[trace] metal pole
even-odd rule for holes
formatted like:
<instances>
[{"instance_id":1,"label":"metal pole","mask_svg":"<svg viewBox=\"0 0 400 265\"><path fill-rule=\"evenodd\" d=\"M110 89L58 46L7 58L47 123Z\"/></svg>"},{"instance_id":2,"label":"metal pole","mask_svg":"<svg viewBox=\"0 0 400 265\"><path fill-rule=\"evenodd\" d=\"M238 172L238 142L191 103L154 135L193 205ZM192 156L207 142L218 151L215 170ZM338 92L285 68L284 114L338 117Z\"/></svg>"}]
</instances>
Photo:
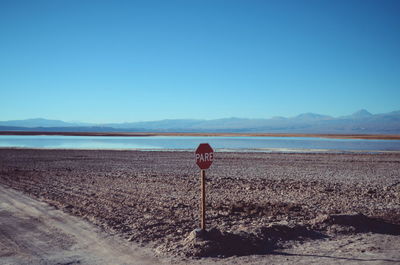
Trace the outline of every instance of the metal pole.
<instances>
[{"instance_id":1,"label":"metal pole","mask_svg":"<svg viewBox=\"0 0 400 265\"><path fill-rule=\"evenodd\" d=\"M201 229L205 231L206 227L205 218L205 201L206 197L205 190L205 171L203 168L201 171L201 208L200 206L201 210Z\"/></svg>"}]
</instances>

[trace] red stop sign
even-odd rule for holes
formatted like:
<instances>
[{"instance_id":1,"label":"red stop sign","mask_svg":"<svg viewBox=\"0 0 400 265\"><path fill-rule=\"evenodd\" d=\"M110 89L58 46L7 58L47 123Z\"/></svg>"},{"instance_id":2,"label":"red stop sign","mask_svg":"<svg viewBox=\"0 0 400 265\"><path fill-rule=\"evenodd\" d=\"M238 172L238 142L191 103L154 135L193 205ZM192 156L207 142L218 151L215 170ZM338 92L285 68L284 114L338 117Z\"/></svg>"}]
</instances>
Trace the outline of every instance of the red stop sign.
<instances>
[{"instance_id":1,"label":"red stop sign","mask_svg":"<svg viewBox=\"0 0 400 265\"><path fill-rule=\"evenodd\" d=\"M201 169L208 169L211 165L213 161L213 154L214 152L210 145L207 143L203 143L199 145L195 152L195 155L196 163L200 168Z\"/></svg>"}]
</instances>

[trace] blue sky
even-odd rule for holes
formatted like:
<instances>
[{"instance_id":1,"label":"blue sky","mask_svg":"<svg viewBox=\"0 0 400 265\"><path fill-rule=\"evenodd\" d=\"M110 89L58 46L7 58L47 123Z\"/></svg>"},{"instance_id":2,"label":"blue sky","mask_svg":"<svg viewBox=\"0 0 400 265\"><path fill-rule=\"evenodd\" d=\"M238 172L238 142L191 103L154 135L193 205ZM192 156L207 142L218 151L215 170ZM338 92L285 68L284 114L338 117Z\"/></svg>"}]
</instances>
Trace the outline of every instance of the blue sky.
<instances>
[{"instance_id":1,"label":"blue sky","mask_svg":"<svg viewBox=\"0 0 400 265\"><path fill-rule=\"evenodd\" d=\"M209 119L228 117L265 118L276 116L294 116L307 111L336 116L346 115L364 107L373 113L382 113L400 109L400 1L371 0L351 1L254 1L250 0L202 1L88 1L59 0L39 1L0 0L0 120L22 119L39 117L69 121L102 122L115 122L186 118Z\"/></svg>"}]
</instances>

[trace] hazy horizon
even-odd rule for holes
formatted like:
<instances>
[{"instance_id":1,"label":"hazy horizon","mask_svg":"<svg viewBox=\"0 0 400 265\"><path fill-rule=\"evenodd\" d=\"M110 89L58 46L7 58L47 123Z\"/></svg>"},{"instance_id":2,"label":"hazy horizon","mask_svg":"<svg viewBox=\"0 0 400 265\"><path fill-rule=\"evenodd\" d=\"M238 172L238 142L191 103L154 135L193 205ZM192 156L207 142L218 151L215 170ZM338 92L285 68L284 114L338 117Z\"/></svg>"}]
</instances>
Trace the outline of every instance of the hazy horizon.
<instances>
[{"instance_id":1,"label":"hazy horizon","mask_svg":"<svg viewBox=\"0 0 400 265\"><path fill-rule=\"evenodd\" d=\"M253 119L253 118L234 116L229 117L224 117L212 119L192 118L184 118L186 117L180 118L169 119L147 120L134 120L115 122L111 122L97 123L81 120L76 120L56 119L52 119L45 117L29 117L22 119L14 120L16 121L21 120L35 120L39 119L50 120L54 120L61 121L69 123L95 124L110 124L117 123L115 124L122 123L133 123L148 122L168 120L201 120L208 121L222 119ZM372 115L387 114L385 113L372 113L365 109L360 109L350 113L340 116L335 116L323 113L310 112L300 113L296 115L292 116L284 116L280 115L276 116L266 116L262 118L254 118L263 120L266 119L283 118L288 119L295 118L301 115L312 114L331 117L332 118L339 118L343 117L350 116L359 112L367 112ZM400 110L393 110L386 113L399 112ZM13 120L0 120L1 122L8 121L15 121Z\"/></svg>"},{"instance_id":2,"label":"hazy horizon","mask_svg":"<svg viewBox=\"0 0 400 265\"><path fill-rule=\"evenodd\" d=\"M5 1L0 1L0 88L0 120L19 120L38 117L55 120L87 122L96 124L163 120L168 119L202 119L209 120L233 117L256 119L263 119L277 116L290 117L309 112L337 117L351 114L360 109L366 109L372 113L384 113L400 110L400 1L363 1L359 0L341 1L243 1L63 1L44 0L40 1Z\"/></svg>"}]
</instances>

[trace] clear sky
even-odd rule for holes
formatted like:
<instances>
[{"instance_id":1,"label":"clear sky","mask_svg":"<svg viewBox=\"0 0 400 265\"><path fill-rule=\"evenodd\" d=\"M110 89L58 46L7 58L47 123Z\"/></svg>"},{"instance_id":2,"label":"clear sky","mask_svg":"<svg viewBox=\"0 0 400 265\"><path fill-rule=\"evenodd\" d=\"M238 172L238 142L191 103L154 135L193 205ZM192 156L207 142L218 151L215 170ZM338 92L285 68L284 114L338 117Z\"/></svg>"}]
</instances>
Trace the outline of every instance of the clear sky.
<instances>
[{"instance_id":1,"label":"clear sky","mask_svg":"<svg viewBox=\"0 0 400 265\"><path fill-rule=\"evenodd\" d=\"M137 1L33 0L0 0L0 120L24 119L38 117L68 121L100 122L116 122L187 118L208 119L229 117L264 118L275 116L294 116L307 111L336 116L349 114L363 108L373 113L380 113L400 110L400 1L370 0L263 1L247 0L240 1L228 0Z\"/></svg>"}]
</instances>

